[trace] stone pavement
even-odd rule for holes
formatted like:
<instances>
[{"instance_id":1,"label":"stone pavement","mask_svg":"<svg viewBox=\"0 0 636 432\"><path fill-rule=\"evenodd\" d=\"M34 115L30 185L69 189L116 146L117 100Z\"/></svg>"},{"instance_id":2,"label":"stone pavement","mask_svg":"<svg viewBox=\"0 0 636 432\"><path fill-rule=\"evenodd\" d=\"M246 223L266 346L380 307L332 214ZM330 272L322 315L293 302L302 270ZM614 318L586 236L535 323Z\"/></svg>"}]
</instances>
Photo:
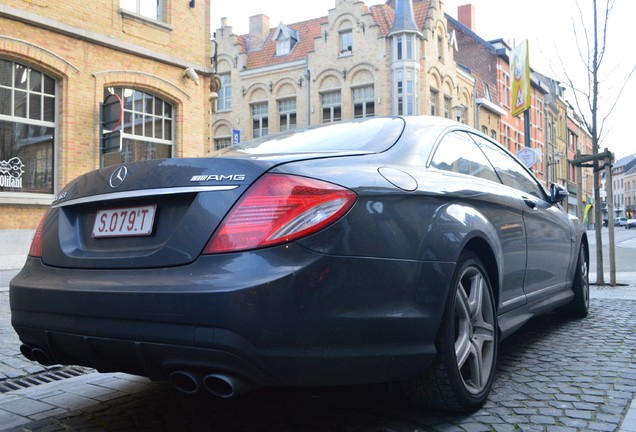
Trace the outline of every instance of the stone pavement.
<instances>
[{"instance_id":1,"label":"stone pavement","mask_svg":"<svg viewBox=\"0 0 636 432\"><path fill-rule=\"evenodd\" d=\"M220 401L205 395L186 396L176 392L167 384L120 373L102 374L92 371L78 376L0 393L0 431L76 431L183 430L291 432L296 431L409 431L578 431L587 430L636 432L636 273L619 273L617 279L622 285L618 287L592 287L592 313L584 320L565 320L552 313L533 320L500 345L498 369L492 393L484 407L472 415L464 416L422 411L410 405L399 392L382 385L316 389L266 389L257 391L230 401ZM3 283L0 287L0 383L20 376L53 370L23 359L18 351L19 342L9 323L8 290L5 281L12 270L0 270Z\"/></svg>"}]
</instances>

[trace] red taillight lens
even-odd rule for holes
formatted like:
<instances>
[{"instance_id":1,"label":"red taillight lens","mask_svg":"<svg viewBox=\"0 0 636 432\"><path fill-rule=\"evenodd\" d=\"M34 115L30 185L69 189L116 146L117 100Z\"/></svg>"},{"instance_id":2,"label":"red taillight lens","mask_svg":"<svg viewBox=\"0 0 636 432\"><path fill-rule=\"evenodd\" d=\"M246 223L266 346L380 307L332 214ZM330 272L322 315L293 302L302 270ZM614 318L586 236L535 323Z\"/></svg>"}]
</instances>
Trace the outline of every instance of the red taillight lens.
<instances>
[{"instance_id":1,"label":"red taillight lens","mask_svg":"<svg viewBox=\"0 0 636 432\"><path fill-rule=\"evenodd\" d=\"M42 233L44 222L48 214L48 210L42 218L36 230L33 238L31 244L30 248L29 255L33 257L42 257Z\"/></svg>"},{"instance_id":2,"label":"red taillight lens","mask_svg":"<svg viewBox=\"0 0 636 432\"><path fill-rule=\"evenodd\" d=\"M333 184L313 179L289 175L275 174L266 174L251 187L226 217L202 253L207 254L253 249L284 243L316 232L333 223L349 210L356 200L356 196L352 191Z\"/></svg>"}]
</instances>

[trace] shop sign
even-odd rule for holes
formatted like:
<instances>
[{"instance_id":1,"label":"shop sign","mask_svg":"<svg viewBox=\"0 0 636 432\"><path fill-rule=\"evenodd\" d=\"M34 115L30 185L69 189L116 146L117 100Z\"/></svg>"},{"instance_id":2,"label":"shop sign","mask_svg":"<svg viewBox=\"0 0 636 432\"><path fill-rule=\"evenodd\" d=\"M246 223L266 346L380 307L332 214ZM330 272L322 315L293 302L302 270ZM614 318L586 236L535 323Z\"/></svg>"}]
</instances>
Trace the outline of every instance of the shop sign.
<instances>
[{"instance_id":1,"label":"shop sign","mask_svg":"<svg viewBox=\"0 0 636 432\"><path fill-rule=\"evenodd\" d=\"M3 160L0 160L0 187L15 188L22 188L22 175L24 172L24 165L18 157L13 157L7 161Z\"/></svg>"}]
</instances>

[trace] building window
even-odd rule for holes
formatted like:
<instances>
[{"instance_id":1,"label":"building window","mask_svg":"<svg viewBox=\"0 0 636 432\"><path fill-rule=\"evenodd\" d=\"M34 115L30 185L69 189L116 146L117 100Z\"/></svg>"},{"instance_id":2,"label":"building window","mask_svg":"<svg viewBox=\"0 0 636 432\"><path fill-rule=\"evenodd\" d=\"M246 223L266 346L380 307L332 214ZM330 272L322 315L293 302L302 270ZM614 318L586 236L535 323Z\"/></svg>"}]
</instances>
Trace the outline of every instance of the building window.
<instances>
[{"instance_id":1,"label":"building window","mask_svg":"<svg viewBox=\"0 0 636 432\"><path fill-rule=\"evenodd\" d=\"M482 126L481 131L482 133L486 135L488 134L488 130L487 126Z\"/></svg>"},{"instance_id":2,"label":"building window","mask_svg":"<svg viewBox=\"0 0 636 432\"><path fill-rule=\"evenodd\" d=\"M0 59L0 193L6 192L17 193L21 192L54 194L54 162L56 133L55 115L56 110L57 86L53 78L37 70L16 62Z\"/></svg>"},{"instance_id":3,"label":"building window","mask_svg":"<svg viewBox=\"0 0 636 432\"><path fill-rule=\"evenodd\" d=\"M232 145L232 138L230 137L216 137L218 138L214 138L214 142L215 150L220 150L220 149L228 147Z\"/></svg>"},{"instance_id":4,"label":"building window","mask_svg":"<svg viewBox=\"0 0 636 432\"><path fill-rule=\"evenodd\" d=\"M452 100L450 96L445 95L444 98L444 117L447 118L451 119L452 118L451 111Z\"/></svg>"},{"instance_id":5,"label":"building window","mask_svg":"<svg viewBox=\"0 0 636 432\"><path fill-rule=\"evenodd\" d=\"M322 116L322 123L332 123L341 121L341 93L339 90L321 94Z\"/></svg>"},{"instance_id":6,"label":"building window","mask_svg":"<svg viewBox=\"0 0 636 432\"><path fill-rule=\"evenodd\" d=\"M490 132L491 138L494 138L492 139L497 140L497 133L493 128Z\"/></svg>"},{"instance_id":7,"label":"building window","mask_svg":"<svg viewBox=\"0 0 636 432\"><path fill-rule=\"evenodd\" d=\"M398 70L396 73L396 80L395 87L397 111L397 115L415 115L415 84L412 70L405 70L407 71Z\"/></svg>"},{"instance_id":8,"label":"building window","mask_svg":"<svg viewBox=\"0 0 636 432\"><path fill-rule=\"evenodd\" d=\"M373 117L375 113L374 110L374 87L371 85L353 89L354 118L362 118Z\"/></svg>"},{"instance_id":9,"label":"building window","mask_svg":"<svg viewBox=\"0 0 636 432\"><path fill-rule=\"evenodd\" d=\"M152 94L144 91L127 88L107 88L104 95L115 94L123 100L123 109L122 140L121 151L116 150L104 154L103 166L136 161L169 158L173 156L173 108L171 104Z\"/></svg>"},{"instance_id":10,"label":"building window","mask_svg":"<svg viewBox=\"0 0 636 432\"><path fill-rule=\"evenodd\" d=\"M415 49L414 40L414 35L410 34L400 35L395 38L396 42L395 49L396 56L396 60L400 60L404 59L408 60L412 60L415 58L414 47Z\"/></svg>"},{"instance_id":11,"label":"building window","mask_svg":"<svg viewBox=\"0 0 636 432\"><path fill-rule=\"evenodd\" d=\"M253 137L256 138L268 135L268 105L266 101L261 103L256 103L251 106L252 116L252 123Z\"/></svg>"},{"instance_id":12,"label":"building window","mask_svg":"<svg viewBox=\"0 0 636 432\"><path fill-rule=\"evenodd\" d=\"M296 98L289 98L287 99L283 99L278 101L279 118L279 123L280 131L285 131L295 129L297 125L296 102Z\"/></svg>"},{"instance_id":13,"label":"building window","mask_svg":"<svg viewBox=\"0 0 636 432\"><path fill-rule=\"evenodd\" d=\"M501 102L503 106L510 107L512 102L511 97L511 85L510 76L509 74L504 72L503 75L503 90L501 94L502 98Z\"/></svg>"},{"instance_id":14,"label":"building window","mask_svg":"<svg viewBox=\"0 0 636 432\"><path fill-rule=\"evenodd\" d=\"M231 110L232 106L231 99L231 75L228 73L224 74L219 75L221 83L218 93L217 103L217 107L216 111L227 111Z\"/></svg>"},{"instance_id":15,"label":"building window","mask_svg":"<svg viewBox=\"0 0 636 432\"><path fill-rule=\"evenodd\" d=\"M484 96L486 100L491 101L492 101L491 91L490 88L489 84L484 84Z\"/></svg>"},{"instance_id":16,"label":"building window","mask_svg":"<svg viewBox=\"0 0 636 432\"><path fill-rule=\"evenodd\" d=\"M438 36L437 41L438 60L443 63L444 61L444 41L442 37L440 36Z\"/></svg>"},{"instance_id":17,"label":"building window","mask_svg":"<svg viewBox=\"0 0 636 432\"><path fill-rule=\"evenodd\" d=\"M430 91L430 99L429 103L430 107L430 114L434 116L438 116L438 102L439 92L435 89L431 88Z\"/></svg>"},{"instance_id":18,"label":"building window","mask_svg":"<svg viewBox=\"0 0 636 432\"><path fill-rule=\"evenodd\" d=\"M352 47L353 43L352 30L346 30L340 32L340 54L348 54L352 53Z\"/></svg>"},{"instance_id":19,"label":"building window","mask_svg":"<svg viewBox=\"0 0 636 432\"><path fill-rule=\"evenodd\" d=\"M135 13L149 19L159 21L163 21L163 6L164 0L120 0L120 7L125 10Z\"/></svg>"}]
</instances>

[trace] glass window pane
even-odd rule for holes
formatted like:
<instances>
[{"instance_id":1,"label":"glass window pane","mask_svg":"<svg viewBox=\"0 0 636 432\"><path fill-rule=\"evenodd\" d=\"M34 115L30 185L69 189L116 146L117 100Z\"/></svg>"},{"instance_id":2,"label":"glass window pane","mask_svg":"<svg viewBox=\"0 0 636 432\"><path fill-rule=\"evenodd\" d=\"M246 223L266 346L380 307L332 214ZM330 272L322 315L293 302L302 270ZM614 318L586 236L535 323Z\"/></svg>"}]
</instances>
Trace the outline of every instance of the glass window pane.
<instances>
[{"instance_id":1,"label":"glass window pane","mask_svg":"<svg viewBox=\"0 0 636 432\"><path fill-rule=\"evenodd\" d=\"M42 74L39 72L32 69L31 68L29 79L30 80L29 85L31 91L38 92L42 92Z\"/></svg>"},{"instance_id":2,"label":"glass window pane","mask_svg":"<svg viewBox=\"0 0 636 432\"><path fill-rule=\"evenodd\" d=\"M11 107L12 103L11 90L6 88L0 88L0 114L7 115L11 115Z\"/></svg>"},{"instance_id":3,"label":"glass window pane","mask_svg":"<svg viewBox=\"0 0 636 432\"><path fill-rule=\"evenodd\" d=\"M164 134L163 139L167 140L171 140L173 139L172 134L172 121L170 121L166 120L165 122L164 120Z\"/></svg>"},{"instance_id":4,"label":"glass window pane","mask_svg":"<svg viewBox=\"0 0 636 432\"><path fill-rule=\"evenodd\" d=\"M159 116L163 116L163 101L159 98L154 98L154 111L155 115Z\"/></svg>"},{"instance_id":5,"label":"glass window pane","mask_svg":"<svg viewBox=\"0 0 636 432\"><path fill-rule=\"evenodd\" d=\"M14 81L14 86L17 88L26 90L27 86L28 68L19 64L15 63L14 66L14 74L15 72Z\"/></svg>"},{"instance_id":6,"label":"glass window pane","mask_svg":"<svg viewBox=\"0 0 636 432\"><path fill-rule=\"evenodd\" d=\"M124 111L123 120L124 125L123 126L123 132L128 134L132 134L133 133L132 120L132 113L127 111Z\"/></svg>"},{"instance_id":7,"label":"glass window pane","mask_svg":"<svg viewBox=\"0 0 636 432\"><path fill-rule=\"evenodd\" d=\"M44 78L44 93L50 95L54 95L55 93L55 80L50 77L45 75Z\"/></svg>"},{"instance_id":8,"label":"glass window pane","mask_svg":"<svg viewBox=\"0 0 636 432\"><path fill-rule=\"evenodd\" d=\"M11 87L12 79L13 64L12 62L0 59L0 86Z\"/></svg>"},{"instance_id":9,"label":"glass window pane","mask_svg":"<svg viewBox=\"0 0 636 432\"><path fill-rule=\"evenodd\" d=\"M41 100L42 97L41 94L29 94L29 118L31 119L42 120L41 115L42 117L41 111L42 107Z\"/></svg>"},{"instance_id":10,"label":"glass window pane","mask_svg":"<svg viewBox=\"0 0 636 432\"><path fill-rule=\"evenodd\" d=\"M18 117L26 118L27 93L19 90L14 90L14 115Z\"/></svg>"},{"instance_id":11,"label":"glass window pane","mask_svg":"<svg viewBox=\"0 0 636 432\"><path fill-rule=\"evenodd\" d=\"M136 135L143 135L143 115L139 113L135 112L134 114L133 112L133 134Z\"/></svg>"},{"instance_id":12,"label":"glass window pane","mask_svg":"<svg viewBox=\"0 0 636 432\"><path fill-rule=\"evenodd\" d=\"M46 121L51 122L55 121L55 97L44 96L43 99L44 105L43 116L43 120Z\"/></svg>"}]
</instances>

